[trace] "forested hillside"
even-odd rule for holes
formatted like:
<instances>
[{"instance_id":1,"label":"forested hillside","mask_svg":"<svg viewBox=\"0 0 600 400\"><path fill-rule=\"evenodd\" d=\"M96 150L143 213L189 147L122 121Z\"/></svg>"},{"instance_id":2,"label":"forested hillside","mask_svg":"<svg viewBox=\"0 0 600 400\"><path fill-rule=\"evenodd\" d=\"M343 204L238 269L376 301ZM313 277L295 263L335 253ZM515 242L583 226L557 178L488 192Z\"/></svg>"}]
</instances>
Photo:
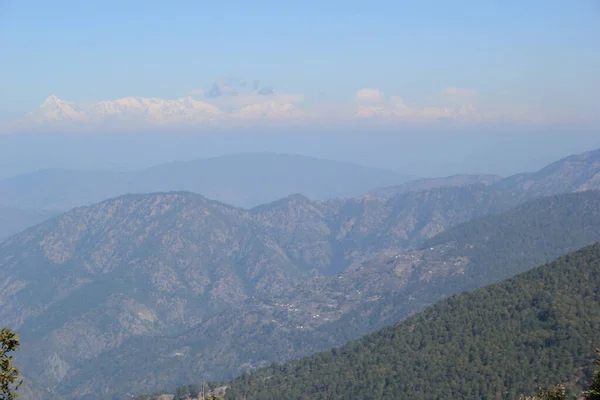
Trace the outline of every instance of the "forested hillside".
<instances>
[{"instance_id":1,"label":"forested hillside","mask_svg":"<svg viewBox=\"0 0 600 400\"><path fill-rule=\"evenodd\" d=\"M452 297L398 324L341 347L298 360L258 370L234 381L227 393L228 399L346 399L350 398L373 399L409 398L414 399L448 399L452 398L489 399L513 398L522 393L533 393L539 388L564 381L578 390L591 379L595 345L600 342L600 244L594 244L506 281Z\"/></svg>"}]
</instances>

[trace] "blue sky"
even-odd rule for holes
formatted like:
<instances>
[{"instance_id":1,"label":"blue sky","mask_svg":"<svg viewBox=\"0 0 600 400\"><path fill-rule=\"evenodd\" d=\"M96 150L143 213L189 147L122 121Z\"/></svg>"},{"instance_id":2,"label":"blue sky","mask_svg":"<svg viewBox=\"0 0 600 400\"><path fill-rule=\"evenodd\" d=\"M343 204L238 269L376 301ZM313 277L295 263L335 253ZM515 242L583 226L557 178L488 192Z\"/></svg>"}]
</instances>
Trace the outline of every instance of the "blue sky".
<instances>
[{"instance_id":1,"label":"blue sky","mask_svg":"<svg viewBox=\"0 0 600 400\"><path fill-rule=\"evenodd\" d=\"M459 1L304 1L300 2L264 1L83 1L0 0L0 112L5 115L16 115L35 109L50 93L75 102L138 96L174 99L199 89L207 90L216 78L230 76L251 80L258 79L280 92L304 95L306 104L351 102L356 91L362 88L376 88L387 96L397 96L419 107L438 106L441 92L450 87L466 88L477 93L478 102L490 107L496 104L513 105L523 110L540 109L550 113L563 108L590 115L599 110L600 70L600 4L597 0Z\"/></svg>"}]
</instances>

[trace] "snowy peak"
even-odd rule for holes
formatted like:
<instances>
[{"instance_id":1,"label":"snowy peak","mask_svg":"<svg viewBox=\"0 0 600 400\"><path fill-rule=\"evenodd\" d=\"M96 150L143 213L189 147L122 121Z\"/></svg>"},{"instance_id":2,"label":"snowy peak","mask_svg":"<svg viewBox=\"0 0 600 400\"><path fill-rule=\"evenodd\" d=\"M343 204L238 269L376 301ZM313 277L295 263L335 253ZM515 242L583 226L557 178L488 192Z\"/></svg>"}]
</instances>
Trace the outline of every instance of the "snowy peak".
<instances>
[{"instance_id":1,"label":"snowy peak","mask_svg":"<svg viewBox=\"0 0 600 400\"><path fill-rule=\"evenodd\" d=\"M37 113L32 113L34 117L41 117L50 120L66 120L79 121L85 119L85 114L76 104L62 100L55 95L51 95L42 103Z\"/></svg>"},{"instance_id":2,"label":"snowy peak","mask_svg":"<svg viewBox=\"0 0 600 400\"><path fill-rule=\"evenodd\" d=\"M58 98L58 97L54 95L50 95L42 104L41 107L45 107L49 106L62 102L62 100Z\"/></svg>"}]
</instances>

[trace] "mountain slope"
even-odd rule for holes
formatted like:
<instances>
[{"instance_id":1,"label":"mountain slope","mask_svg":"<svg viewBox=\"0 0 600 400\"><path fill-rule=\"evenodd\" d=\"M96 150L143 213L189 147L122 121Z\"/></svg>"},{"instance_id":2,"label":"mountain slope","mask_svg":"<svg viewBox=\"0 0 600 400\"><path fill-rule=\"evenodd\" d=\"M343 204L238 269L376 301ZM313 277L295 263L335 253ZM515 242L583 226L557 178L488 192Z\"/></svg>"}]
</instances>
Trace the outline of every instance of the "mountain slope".
<instances>
[{"instance_id":1,"label":"mountain slope","mask_svg":"<svg viewBox=\"0 0 600 400\"><path fill-rule=\"evenodd\" d=\"M528 198L546 196L568 192L572 192L595 189L600 189L600 148L580 154L570 156L555 162L537 172L533 173L518 174L500 181L495 184L497 188L510 191L516 196L520 197L527 196Z\"/></svg>"},{"instance_id":2,"label":"mountain slope","mask_svg":"<svg viewBox=\"0 0 600 400\"><path fill-rule=\"evenodd\" d=\"M50 382L63 379L79 361L89 359L118 346L132 336L153 336L181 330L202 320L205 316L252 297L287 289L303 274L270 239L254 234L247 213L194 195L173 193L144 196L129 196L102 203L92 209L77 209L38 227L11 238L0 245L1 262L0 319L3 325L18 327L26 344L22 364L28 376L35 376L40 381Z\"/></svg>"},{"instance_id":3,"label":"mountain slope","mask_svg":"<svg viewBox=\"0 0 600 400\"><path fill-rule=\"evenodd\" d=\"M234 381L227 393L228 398L266 399L351 398L409 398L414 399L447 398L511 398L560 381L581 384L590 377L594 348L600 340L600 243L573 253L505 282L453 297L402 322L339 348L299 360L259 370Z\"/></svg>"},{"instance_id":4,"label":"mountain slope","mask_svg":"<svg viewBox=\"0 0 600 400\"><path fill-rule=\"evenodd\" d=\"M414 191L453 186L466 186L476 184L481 184L492 187L511 195L520 202L546 196L588 190L600 189L600 148L592 151L566 157L551 164L536 172L517 174L503 179L493 175L461 175L439 178L414 180L398 185L378 188L369 192L366 196L381 197L388 197L409 191Z\"/></svg>"},{"instance_id":5,"label":"mountain slope","mask_svg":"<svg viewBox=\"0 0 600 400\"><path fill-rule=\"evenodd\" d=\"M358 195L376 187L405 182L408 178L394 172L345 163L292 155L258 153L254 154L239 154L185 162L177 162L160 165L137 172L120 173L116 172L76 171L53 169L0 180L0 204L27 208L67 210L77 206L93 204L108 198L130 193L145 193L163 191L191 191L235 206L252 207L296 193L301 193L314 200L322 200L337 197L348 197Z\"/></svg>"},{"instance_id":6,"label":"mountain slope","mask_svg":"<svg viewBox=\"0 0 600 400\"><path fill-rule=\"evenodd\" d=\"M75 210L12 238L0 247L0 302L0 324L17 327L25 343L20 362L28 376L38 377L36 383L52 390L52 398L94 398L94 392L121 393L158 389L196 381L200 377L224 380L248 369L329 348L415 313L449 295L487 283L476 279L498 253L490 251L486 262L486 244L491 243L515 256L501 258L497 275L489 274L490 280L520 272L560 254L600 239L600 196L595 192L585 192L538 200L506 213L509 217L490 216L472 223L498 218L501 223L487 223L489 242L477 243L482 230L457 226L466 233L456 240L454 233L431 248L402 252L407 242L400 224L424 218L423 210L437 210L434 220L446 213L457 220L466 211L447 199L470 195L475 199L482 197L473 187L437 189L433 191L403 194L401 204L419 204L414 215L395 212L398 201L341 205L336 202L313 203L299 194L246 212L188 193L176 193L126 196ZM416 242L421 233L418 229L410 232ZM388 221L382 228L380 220Z\"/></svg>"},{"instance_id":7,"label":"mountain slope","mask_svg":"<svg viewBox=\"0 0 600 400\"><path fill-rule=\"evenodd\" d=\"M455 226L425 242L422 249L404 252L383 251L373 256L358 261L346 269L341 280L332 279L321 282L317 289L311 288L322 296L328 293L330 297L338 291L341 283L350 282L355 283L344 287L346 292L360 290L363 299L378 297L377 301L365 301L356 303L354 307L334 322L321 328L332 336L348 340L369 332L376 328L396 322L448 296L503 280L571 251L600 240L600 191L588 191L543 198L529 202L503 213L490 215ZM302 284L297 292L306 292L310 286Z\"/></svg>"},{"instance_id":8,"label":"mountain slope","mask_svg":"<svg viewBox=\"0 0 600 400\"><path fill-rule=\"evenodd\" d=\"M119 197L93 206L78 208L15 236L0 244L0 323L19 329L25 344L21 362L27 376L35 376L39 385L56 390L56 395L70 393L79 397L93 392L90 378L101 377L92 385L107 385L101 374L111 372L98 367L109 355L125 354L139 342L144 349L149 341L156 343L143 354L158 350L160 358L172 353L170 346L179 342L166 339L165 335L176 337L192 329L204 331L226 328L228 323L245 322L242 332L259 329L262 320L230 318L247 315L278 299L287 298L292 289L313 276L341 272L358 259L388 247L401 248L430 234L429 230L421 231L421 223L413 226L405 221L417 220L427 227L428 210L436 210L435 225L443 228L496 206L496 196L485 197L475 188L455 188L438 191L406 194L389 202L346 203L342 201L314 203L299 194L249 211L225 205L194 194L173 192ZM276 359L290 352L283 346L274 353L241 355L250 358L223 366L224 355L201 366L220 375L230 370L237 373L240 364ZM245 345L236 339L234 327L216 349L238 351ZM130 360L148 370L148 365L133 355L123 363L131 368ZM119 391L126 382L123 375L111 381ZM464 209L446 200L461 197ZM382 219L388 221L382 228L379 223ZM297 351L305 351L308 341ZM137 375L137 385L145 384ZM278 333L286 337L286 328Z\"/></svg>"},{"instance_id":9,"label":"mountain slope","mask_svg":"<svg viewBox=\"0 0 600 400\"><path fill-rule=\"evenodd\" d=\"M314 277L295 287L283 297L275 297L269 301L248 303L205 322L167 344L142 345L139 341L130 343L127 350L116 352L94 365L97 369L110 370L114 359L123 360L123 366L111 371L111 381L126 375L130 381L141 375L164 381L163 386L177 382L184 384L198 381L198 375L210 380L235 375L246 368L263 365L268 359L283 360L300 357L314 351L327 349L401 320L451 295L509 277L600 239L600 197L597 192L584 192L536 200L502 214L489 216L448 229L448 235L425 249L407 252L385 251L353 263L340 275ZM139 353L150 354L152 359L161 361L154 366L132 365L124 362ZM186 349L186 354L176 359L161 356ZM154 381L148 380L145 387L152 387ZM223 374L215 374L217 364ZM202 354L201 360L191 355Z\"/></svg>"}]
</instances>

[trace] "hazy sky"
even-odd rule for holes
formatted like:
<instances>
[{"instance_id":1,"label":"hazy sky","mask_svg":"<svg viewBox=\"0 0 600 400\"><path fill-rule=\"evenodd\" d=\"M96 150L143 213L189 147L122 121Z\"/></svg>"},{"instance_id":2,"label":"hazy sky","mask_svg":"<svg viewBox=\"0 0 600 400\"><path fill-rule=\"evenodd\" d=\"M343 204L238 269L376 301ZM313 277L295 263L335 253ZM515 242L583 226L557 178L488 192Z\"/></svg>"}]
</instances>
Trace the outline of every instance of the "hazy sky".
<instances>
[{"instance_id":1,"label":"hazy sky","mask_svg":"<svg viewBox=\"0 0 600 400\"><path fill-rule=\"evenodd\" d=\"M415 109L472 104L483 110L513 110L518 114L561 115L591 118L600 108L600 48L600 4L597 0L409 1L218 1L161 1L0 0L0 112L6 119L35 109L51 94L75 102L110 100L128 96L160 97L173 100L191 94L201 100L216 79L224 76L259 82L261 86L307 108L331 108L360 101L394 107L401 101Z\"/></svg>"},{"instance_id":2,"label":"hazy sky","mask_svg":"<svg viewBox=\"0 0 600 400\"><path fill-rule=\"evenodd\" d=\"M169 160L197 158L244 151L270 151L304 154L394 169L411 175L429 176L482 172L507 174L534 169L565 155L600 147L600 4L599 0L373 1L153 1L0 0L0 177L48 167L132 169ZM114 101L127 97L161 98L153 101ZM269 120L278 122L267 129L252 124ZM124 134L124 120L138 134ZM218 126L225 121L238 124Z\"/></svg>"},{"instance_id":3,"label":"hazy sky","mask_svg":"<svg viewBox=\"0 0 600 400\"><path fill-rule=\"evenodd\" d=\"M24 134L12 135L0 135L0 178L51 167L86 169L132 170L170 161L194 159L243 152L273 152L299 154L396 170L404 174L418 176L445 176L462 173L492 173L506 176L519 172L534 171L560 158L600 147L600 136L595 129L560 127L522 128L506 127L502 129L474 129L431 132L428 128L399 134L394 130L372 132L363 130L328 131L299 129L283 132L272 130L169 135L161 133L115 134L102 133L91 135L69 134L35 135Z\"/></svg>"}]
</instances>

